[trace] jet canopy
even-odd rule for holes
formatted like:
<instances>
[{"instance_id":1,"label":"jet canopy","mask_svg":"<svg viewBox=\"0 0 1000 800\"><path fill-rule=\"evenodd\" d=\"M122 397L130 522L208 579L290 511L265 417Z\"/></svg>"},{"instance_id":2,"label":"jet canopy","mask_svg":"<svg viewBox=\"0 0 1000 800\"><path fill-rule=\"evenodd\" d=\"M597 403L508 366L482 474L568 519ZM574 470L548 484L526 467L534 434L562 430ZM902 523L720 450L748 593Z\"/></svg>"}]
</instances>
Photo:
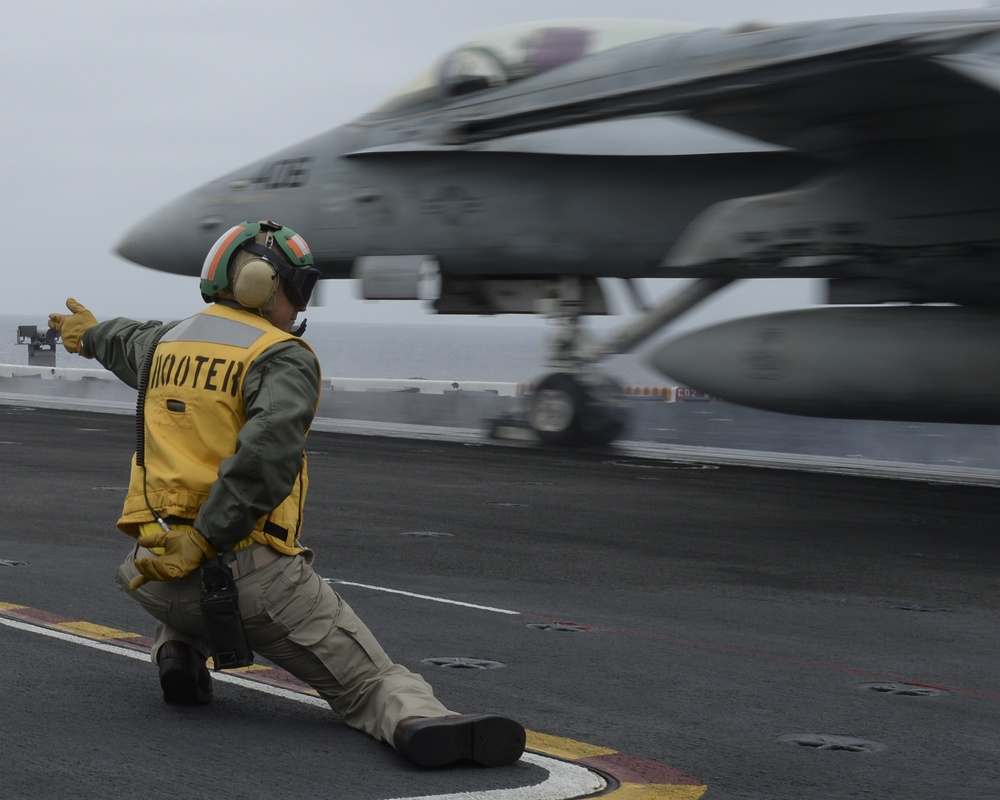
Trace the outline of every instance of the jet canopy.
<instances>
[{"instance_id":1,"label":"jet canopy","mask_svg":"<svg viewBox=\"0 0 1000 800\"><path fill-rule=\"evenodd\" d=\"M374 109L372 114L388 114L444 102L462 96L514 83L588 56L623 45L667 35L689 32L697 27L673 22L653 20L596 20L590 19L523 23L495 29L454 49Z\"/></svg>"}]
</instances>

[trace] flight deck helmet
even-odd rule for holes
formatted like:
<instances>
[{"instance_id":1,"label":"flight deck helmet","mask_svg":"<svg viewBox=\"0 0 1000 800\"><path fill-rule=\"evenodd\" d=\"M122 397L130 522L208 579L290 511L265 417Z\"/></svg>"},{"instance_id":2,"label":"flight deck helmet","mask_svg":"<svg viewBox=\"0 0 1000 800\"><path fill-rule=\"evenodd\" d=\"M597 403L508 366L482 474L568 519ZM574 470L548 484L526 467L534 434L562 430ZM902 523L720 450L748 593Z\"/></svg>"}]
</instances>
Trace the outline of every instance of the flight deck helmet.
<instances>
[{"instance_id":1,"label":"flight deck helmet","mask_svg":"<svg viewBox=\"0 0 1000 800\"><path fill-rule=\"evenodd\" d=\"M270 220L255 222L243 222L232 227L219 238L208 252L202 268L200 285L203 298L208 303L223 298L231 298L246 308L267 308L273 303L279 284L278 277L284 279L285 292L292 304L298 307L307 305L320 273L313 266L313 256L305 240L293 230Z\"/></svg>"}]
</instances>

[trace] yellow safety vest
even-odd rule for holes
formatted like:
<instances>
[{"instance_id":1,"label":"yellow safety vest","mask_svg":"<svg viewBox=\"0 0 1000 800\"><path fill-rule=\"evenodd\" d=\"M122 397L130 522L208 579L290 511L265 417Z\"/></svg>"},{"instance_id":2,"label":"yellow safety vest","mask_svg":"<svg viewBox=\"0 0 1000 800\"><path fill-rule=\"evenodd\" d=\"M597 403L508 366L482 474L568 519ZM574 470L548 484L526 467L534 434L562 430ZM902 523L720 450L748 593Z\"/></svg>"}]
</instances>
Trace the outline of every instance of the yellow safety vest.
<instances>
[{"instance_id":1,"label":"yellow safety vest","mask_svg":"<svg viewBox=\"0 0 1000 800\"><path fill-rule=\"evenodd\" d=\"M237 436L245 422L243 382L251 363L267 349L280 342L293 340L312 351L305 342L283 331L257 315L243 310L216 304L177 324L163 336L156 348L149 375L145 404L145 469L138 467L133 456L129 489L118 528L136 538L153 518L150 506L162 517L194 520L217 478L222 461L235 453ZM258 541L282 553L292 555L303 551L297 543L302 523L302 510L308 485L306 453L291 493L272 511L259 519L251 536L237 544L235 550Z\"/></svg>"}]
</instances>

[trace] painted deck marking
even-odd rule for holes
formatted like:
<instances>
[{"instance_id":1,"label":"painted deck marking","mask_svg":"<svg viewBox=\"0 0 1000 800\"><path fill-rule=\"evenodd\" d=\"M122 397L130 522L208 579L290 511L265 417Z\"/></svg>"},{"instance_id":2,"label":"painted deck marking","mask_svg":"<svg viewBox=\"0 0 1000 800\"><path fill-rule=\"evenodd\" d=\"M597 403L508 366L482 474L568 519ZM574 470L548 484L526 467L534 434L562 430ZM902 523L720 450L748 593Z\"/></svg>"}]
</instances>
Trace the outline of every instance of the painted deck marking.
<instances>
[{"instance_id":1,"label":"painted deck marking","mask_svg":"<svg viewBox=\"0 0 1000 800\"><path fill-rule=\"evenodd\" d=\"M548 778L541 783L526 787L394 799L399 800L568 800L597 794L615 800L699 800L708 788L697 780L665 765L637 757L626 756L611 749L533 731L527 731L527 749L521 760L547 770ZM149 661L152 640L139 634L64 617L17 604L0 602L0 625L133 659ZM282 670L262 665L223 673L213 671L213 680L263 692L274 696L323 708L329 707L310 687ZM513 615L521 613L464 603L454 604ZM387 591L434 601L439 599L395 590Z\"/></svg>"},{"instance_id":2,"label":"painted deck marking","mask_svg":"<svg viewBox=\"0 0 1000 800\"><path fill-rule=\"evenodd\" d=\"M326 582L362 588L424 600L508 615L521 615L521 612L448 599L430 595L418 594L400 590L337 579L325 579Z\"/></svg>"},{"instance_id":3,"label":"painted deck marking","mask_svg":"<svg viewBox=\"0 0 1000 800\"><path fill-rule=\"evenodd\" d=\"M936 689L949 692L992 699L1000 699L1000 692L943 685L834 664L807 660L781 654L716 643L688 639L662 634L592 625L586 625L587 631L657 641L672 645L719 652L743 657L773 661L813 669L842 673ZM417 594L389 588L334 579L324 579L331 583L342 584L454 605L518 616L549 623L566 624L565 621L529 612L521 612L476 605L433 596Z\"/></svg>"}]
</instances>

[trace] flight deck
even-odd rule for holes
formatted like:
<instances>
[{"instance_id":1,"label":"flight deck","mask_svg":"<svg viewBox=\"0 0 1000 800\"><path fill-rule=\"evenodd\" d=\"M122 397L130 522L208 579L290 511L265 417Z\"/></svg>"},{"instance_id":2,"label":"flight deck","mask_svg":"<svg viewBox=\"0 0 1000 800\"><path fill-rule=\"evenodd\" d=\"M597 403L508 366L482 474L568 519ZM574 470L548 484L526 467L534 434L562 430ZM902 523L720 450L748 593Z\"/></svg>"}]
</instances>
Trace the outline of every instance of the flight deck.
<instances>
[{"instance_id":1,"label":"flight deck","mask_svg":"<svg viewBox=\"0 0 1000 800\"><path fill-rule=\"evenodd\" d=\"M510 769L417 770L387 747L349 729L313 697L262 662L246 674L220 678L211 707L180 709L164 705L145 649L153 628L143 611L115 591L112 576L129 543L115 528L135 432L129 414L45 408L7 400L0 408L5 521L0 536L0 659L7 692L4 798L91 797L276 796L374 798L421 797L578 797L602 792L611 797L801 798L989 796L998 782L1000 702L994 655L1000 649L996 488L910 475L904 479L742 466L710 458L652 459L627 447L565 450L412 433L393 436L314 430L309 446L311 481L305 540L317 553L317 568L358 611L394 659L425 676L450 708L511 714L531 730L528 756Z\"/></svg>"}]
</instances>

